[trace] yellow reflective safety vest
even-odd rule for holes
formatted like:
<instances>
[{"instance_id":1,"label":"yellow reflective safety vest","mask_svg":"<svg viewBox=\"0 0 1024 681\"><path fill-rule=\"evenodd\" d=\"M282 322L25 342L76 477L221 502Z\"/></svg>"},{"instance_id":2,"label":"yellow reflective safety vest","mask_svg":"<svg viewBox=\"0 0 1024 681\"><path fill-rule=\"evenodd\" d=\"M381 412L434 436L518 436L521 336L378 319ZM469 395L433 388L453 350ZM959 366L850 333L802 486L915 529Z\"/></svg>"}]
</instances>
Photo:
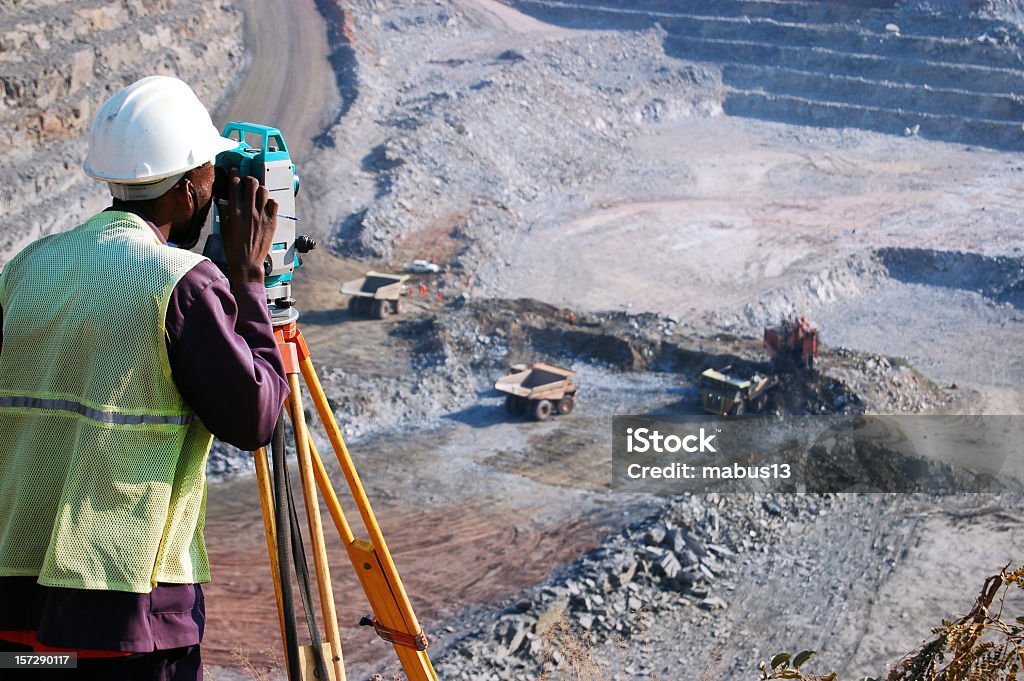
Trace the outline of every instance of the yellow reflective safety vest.
<instances>
[{"instance_id":1,"label":"yellow reflective safety vest","mask_svg":"<svg viewBox=\"0 0 1024 681\"><path fill-rule=\"evenodd\" d=\"M169 298L179 279L204 258L163 244L147 223L131 213L106 211L72 230L39 239L13 258L0 273L0 306L3 310L3 344L0 353L0 576L37 576L40 585L147 593L158 583L197 583L209 581L209 565L203 537L206 487L205 464L213 437L184 401L172 379L166 340L165 321Z\"/></svg>"}]
</instances>

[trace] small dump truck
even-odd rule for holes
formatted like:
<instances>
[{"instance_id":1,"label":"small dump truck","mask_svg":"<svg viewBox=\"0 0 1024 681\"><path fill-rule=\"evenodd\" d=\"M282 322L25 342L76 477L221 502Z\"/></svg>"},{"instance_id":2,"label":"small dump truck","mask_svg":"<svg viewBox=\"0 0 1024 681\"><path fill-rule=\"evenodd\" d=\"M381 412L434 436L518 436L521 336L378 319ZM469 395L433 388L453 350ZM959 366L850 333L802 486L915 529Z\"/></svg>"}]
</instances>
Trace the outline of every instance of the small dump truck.
<instances>
[{"instance_id":1,"label":"small dump truck","mask_svg":"<svg viewBox=\"0 0 1024 681\"><path fill-rule=\"evenodd\" d=\"M521 364L512 365L508 374L499 378L495 384L495 389L505 394L505 409L512 415L517 416L528 415L536 421L543 421L553 414L569 414L576 404L577 383L574 379L578 376L577 372L544 363L534 363L531 367Z\"/></svg>"},{"instance_id":2,"label":"small dump truck","mask_svg":"<svg viewBox=\"0 0 1024 681\"><path fill-rule=\"evenodd\" d=\"M401 298L406 292L409 275L384 273L371 271L365 277L345 282L341 288L341 293L350 297L348 303L349 313L355 317L371 317L381 320L391 314L399 314L401 310Z\"/></svg>"},{"instance_id":3,"label":"small dump truck","mask_svg":"<svg viewBox=\"0 0 1024 681\"><path fill-rule=\"evenodd\" d=\"M760 413L767 405L768 391L780 382L776 375L766 376L756 373L749 378L738 378L729 374L732 369L730 365L719 369L707 369L701 374L700 389L702 404L706 412L722 416L738 416L750 411Z\"/></svg>"}]
</instances>

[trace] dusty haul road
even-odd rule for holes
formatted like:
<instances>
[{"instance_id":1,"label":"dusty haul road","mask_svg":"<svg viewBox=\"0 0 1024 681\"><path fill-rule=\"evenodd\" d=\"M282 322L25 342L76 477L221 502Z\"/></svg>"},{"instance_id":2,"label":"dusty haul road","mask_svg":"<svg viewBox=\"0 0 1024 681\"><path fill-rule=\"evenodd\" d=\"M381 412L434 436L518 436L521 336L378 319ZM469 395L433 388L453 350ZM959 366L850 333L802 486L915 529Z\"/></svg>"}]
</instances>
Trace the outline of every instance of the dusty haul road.
<instances>
[{"instance_id":1,"label":"dusty haul road","mask_svg":"<svg viewBox=\"0 0 1024 681\"><path fill-rule=\"evenodd\" d=\"M221 126L228 121L243 121L271 125L285 131L292 158L301 159L313 151L313 139L321 133L340 104L335 76L329 61L330 52L326 24L317 9L315 0L295 0L285 3L268 0L242 0L244 15L244 40L253 60L241 81L230 84L234 91L231 101L215 113L215 123Z\"/></svg>"}]
</instances>

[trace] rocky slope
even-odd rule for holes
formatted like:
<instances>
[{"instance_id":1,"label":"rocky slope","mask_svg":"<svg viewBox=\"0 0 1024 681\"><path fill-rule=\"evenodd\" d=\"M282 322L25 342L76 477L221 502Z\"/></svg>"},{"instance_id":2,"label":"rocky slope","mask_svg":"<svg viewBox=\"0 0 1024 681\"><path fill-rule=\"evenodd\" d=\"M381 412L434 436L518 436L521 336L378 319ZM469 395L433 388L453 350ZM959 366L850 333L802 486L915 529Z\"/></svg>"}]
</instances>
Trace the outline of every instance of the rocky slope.
<instances>
[{"instance_id":1,"label":"rocky slope","mask_svg":"<svg viewBox=\"0 0 1024 681\"><path fill-rule=\"evenodd\" d=\"M150 75L176 75L190 84L210 110L230 94L233 73L246 65L241 36L242 14L232 2L196 3L174 0L143 2L139 0L95 1L69 3L38 0L0 3L0 141L5 149L5 161L0 170L0 183L11 189L0 196L0 208L6 217L0 232L0 264L32 239L73 226L93 212L110 204L106 188L85 176L80 167L86 153L86 136L96 109L112 93L139 78Z\"/></svg>"}]
</instances>

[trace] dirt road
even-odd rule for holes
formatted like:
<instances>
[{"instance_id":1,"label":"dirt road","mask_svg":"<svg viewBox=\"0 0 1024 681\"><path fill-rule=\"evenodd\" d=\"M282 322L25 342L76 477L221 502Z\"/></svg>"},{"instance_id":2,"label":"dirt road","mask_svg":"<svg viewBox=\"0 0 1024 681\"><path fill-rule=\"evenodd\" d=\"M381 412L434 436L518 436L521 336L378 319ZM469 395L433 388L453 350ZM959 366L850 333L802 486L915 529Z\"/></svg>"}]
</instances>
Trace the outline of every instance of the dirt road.
<instances>
[{"instance_id":1,"label":"dirt road","mask_svg":"<svg viewBox=\"0 0 1024 681\"><path fill-rule=\"evenodd\" d=\"M320 134L340 105L340 98L333 70L329 61L330 50L325 22L317 10L316 0L295 0L285 3L268 0L243 0L245 45L252 56L252 62L229 105L215 114L215 122L220 126L229 121L245 121L275 126L282 130L294 159L307 156L313 148L313 138Z\"/></svg>"}]
</instances>

